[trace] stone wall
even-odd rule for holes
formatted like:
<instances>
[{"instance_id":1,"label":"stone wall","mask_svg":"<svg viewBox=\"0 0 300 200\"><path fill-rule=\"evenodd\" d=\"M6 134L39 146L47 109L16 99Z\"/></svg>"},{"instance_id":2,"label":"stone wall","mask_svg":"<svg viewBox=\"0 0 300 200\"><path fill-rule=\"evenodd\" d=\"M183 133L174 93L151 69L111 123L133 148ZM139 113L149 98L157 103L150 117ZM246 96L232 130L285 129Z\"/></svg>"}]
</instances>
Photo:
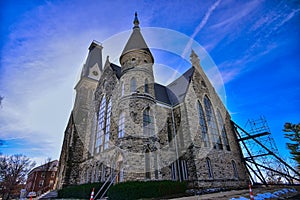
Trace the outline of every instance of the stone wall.
<instances>
[{"instance_id":1,"label":"stone wall","mask_svg":"<svg viewBox=\"0 0 300 200\"><path fill-rule=\"evenodd\" d=\"M241 152L235 134L232 130L232 125L230 120L230 116L210 83L205 81L205 74L201 74L199 71L195 70L191 84L189 87L186 95L184 104L186 105L189 124L189 128L193 144L192 147L193 157L196 168L196 180L194 176L189 176L190 180L194 181L194 184L200 187L231 187L237 184L240 186L247 186L248 180L244 164L242 162ZM227 150L223 144L223 149L214 149L210 139L210 147L205 147L203 141L202 134L200 129L197 102L199 101L204 109L203 99L205 95L209 98L212 104L215 115L218 108L225 123L225 128L229 142L230 150ZM212 171L212 176L210 178L206 158L210 159ZM236 162L237 173L237 177L234 172L232 161ZM192 170L191 166L188 167ZM209 130L207 134L210 134ZM193 162L189 162L190 165ZM222 142L224 144L223 139Z\"/></svg>"}]
</instances>

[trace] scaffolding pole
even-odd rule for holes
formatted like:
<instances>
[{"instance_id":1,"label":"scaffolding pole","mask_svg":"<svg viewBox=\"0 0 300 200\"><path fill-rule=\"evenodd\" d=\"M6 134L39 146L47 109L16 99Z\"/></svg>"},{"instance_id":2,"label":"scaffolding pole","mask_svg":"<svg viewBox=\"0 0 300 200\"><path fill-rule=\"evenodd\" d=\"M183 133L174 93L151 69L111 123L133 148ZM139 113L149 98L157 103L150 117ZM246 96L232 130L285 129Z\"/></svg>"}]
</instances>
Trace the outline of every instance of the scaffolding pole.
<instances>
[{"instance_id":1,"label":"scaffolding pole","mask_svg":"<svg viewBox=\"0 0 300 200\"><path fill-rule=\"evenodd\" d=\"M244 158L244 162L252 182L255 183L254 175L260 180L262 184L266 185L273 184L281 184L281 178L283 178L288 182L295 180L300 182L300 175L298 171L297 171L281 158L280 157L275 143L271 135L267 122L263 116L259 120L248 120L246 127L250 125L250 130L249 132L233 122L235 133L236 131L237 139L241 147ZM290 171L294 173L292 177ZM277 180L274 179L277 177Z\"/></svg>"}]
</instances>

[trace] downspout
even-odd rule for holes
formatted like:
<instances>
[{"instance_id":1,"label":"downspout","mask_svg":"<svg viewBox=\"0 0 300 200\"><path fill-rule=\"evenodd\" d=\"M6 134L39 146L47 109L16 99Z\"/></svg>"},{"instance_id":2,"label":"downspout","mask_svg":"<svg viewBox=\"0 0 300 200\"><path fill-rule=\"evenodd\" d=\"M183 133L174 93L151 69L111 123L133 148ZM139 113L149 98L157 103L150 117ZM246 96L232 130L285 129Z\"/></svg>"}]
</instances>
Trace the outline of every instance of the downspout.
<instances>
[{"instance_id":1,"label":"downspout","mask_svg":"<svg viewBox=\"0 0 300 200\"><path fill-rule=\"evenodd\" d=\"M180 169L179 156L177 142L176 129L174 116L174 112L173 108L171 108L172 114L172 118L173 132L174 136L175 148L176 153L177 169L178 169L177 172L178 170L179 181L182 182Z\"/></svg>"}]
</instances>

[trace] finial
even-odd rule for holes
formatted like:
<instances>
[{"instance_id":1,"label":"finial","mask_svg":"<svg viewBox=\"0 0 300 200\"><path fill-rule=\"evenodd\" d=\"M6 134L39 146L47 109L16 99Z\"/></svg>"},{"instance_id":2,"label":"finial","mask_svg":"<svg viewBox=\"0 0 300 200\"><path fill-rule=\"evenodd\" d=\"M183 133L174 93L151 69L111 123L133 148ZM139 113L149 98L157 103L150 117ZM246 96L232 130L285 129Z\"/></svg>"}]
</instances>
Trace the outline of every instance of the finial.
<instances>
[{"instance_id":1,"label":"finial","mask_svg":"<svg viewBox=\"0 0 300 200\"><path fill-rule=\"evenodd\" d=\"M190 57L190 60L192 64L194 67L199 66L200 68L200 60L198 56L193 49L192 49Z\"/></svg>"},{"instance_id":2,"label":"finial","mask_svg":"<svg viewBox=\"0 0 300 200\"><path fill-rule=\"evenodd\" d=\"M191 51L190 58L198 58L198 56L193 49Z\"/></svg>"},{"instance_id":3,"label":"finial","mask_svg":"<svg viewBox=\"0 0 300 200\"><path fill-rule=\"evenodd\" d=\"M135 12L135 17L133 22L134 26L134 28L137 27L139 27L139 21L137 17L137 12Z\"/></svg>"}]
</instances>

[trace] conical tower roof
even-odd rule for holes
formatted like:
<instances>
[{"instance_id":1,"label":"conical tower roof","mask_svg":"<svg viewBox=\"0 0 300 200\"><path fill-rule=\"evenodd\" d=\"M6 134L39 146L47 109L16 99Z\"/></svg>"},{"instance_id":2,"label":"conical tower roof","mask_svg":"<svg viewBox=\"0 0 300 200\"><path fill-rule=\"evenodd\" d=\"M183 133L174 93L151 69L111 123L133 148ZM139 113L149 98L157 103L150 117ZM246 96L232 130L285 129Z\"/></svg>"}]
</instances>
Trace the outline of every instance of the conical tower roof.
<instances>
[{"instance_id":1,"label":"conical tower roof","mask_svg":"<svg viewBox=\"0 0 300 200\"><path fill-rule=\"evenodd\" d=\"M139 25L139 21L137 17L137 13L135 13L135 17L133 23L134 25L133 30L129 39L126 44L124 49L121 55L120 59L121 61L122 56L127 53L133 51L139 50L143 50L149 53L152 59L153 60L154 60L152 54L145 41L141 33Z\"/></svg>"}]
</instances>

